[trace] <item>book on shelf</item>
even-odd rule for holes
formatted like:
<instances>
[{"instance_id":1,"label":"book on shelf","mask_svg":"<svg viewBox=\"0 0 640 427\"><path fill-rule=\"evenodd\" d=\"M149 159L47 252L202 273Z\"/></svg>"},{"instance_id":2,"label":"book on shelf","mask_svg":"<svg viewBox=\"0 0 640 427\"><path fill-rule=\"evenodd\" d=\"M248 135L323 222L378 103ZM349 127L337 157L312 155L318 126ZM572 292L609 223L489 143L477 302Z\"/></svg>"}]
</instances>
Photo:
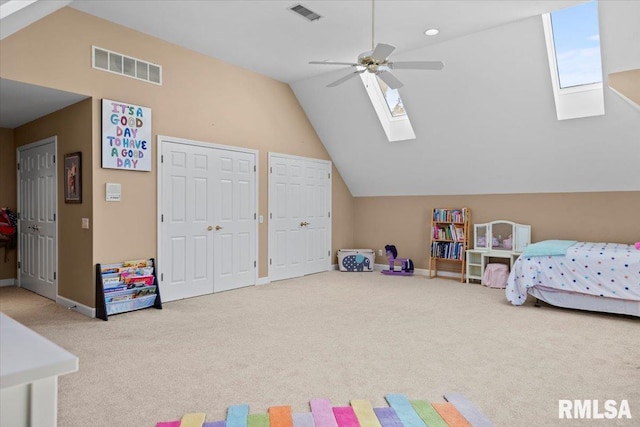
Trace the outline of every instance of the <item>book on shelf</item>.
<instances>
[{"instance_id":1,"label":"book on shelf","mask_svg":"<svg viewBox=\"0 0 640 427\"><path fill-rule=\"evenodd\" d=\"M146 296L156 294L156 285L150 286L145 286L134 288L126 289L116 292L105 293L105 302L110 303L129 300Z\"/></svg>"},{"instance_id":2,"label":"book on shelf","mask_svg":"<svg viewBox=\"0 0 640 427\"><path fill-rule=\"evenodd\" d=\"M124 267L135 267L139 268L148 267L153 267L153 261L151 260L146 259L143 259L139 260L134 260L124 261L123 266Z\"/></svg>"},{"instance_id":3,"label":"book on shelf","mask_svg":"<svg viewBox=\"0 0 640 427\"><path fill-rule=\"evenodd\" d=\"M124 283L129 287L134 287L146 285L153 285L155 279L153 275L140 276L136 275L128 275L123 277Z\"/></svg>"}]
</instances>

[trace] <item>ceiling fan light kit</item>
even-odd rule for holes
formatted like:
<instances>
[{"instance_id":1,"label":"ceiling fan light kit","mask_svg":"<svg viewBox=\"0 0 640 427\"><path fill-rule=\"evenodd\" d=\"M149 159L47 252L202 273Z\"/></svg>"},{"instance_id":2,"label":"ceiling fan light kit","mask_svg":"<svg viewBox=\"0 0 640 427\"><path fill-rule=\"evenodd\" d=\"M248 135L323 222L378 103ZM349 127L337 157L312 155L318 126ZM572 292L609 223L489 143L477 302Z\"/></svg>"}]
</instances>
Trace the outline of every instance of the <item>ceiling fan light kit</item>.
<instances>
[{"instance_id":1,"label":"ceiling fan light kit","mask_svg":"<svg viewBox=\"0 0 640 427\"><path fill-rule=\"evenodd\" d=\"M398 89L404 84L391 73L392 69L440 70L442 70L445 64L440 61L406 61L392 62L388 58L395 49L392 45L382 43L374 44L374 0L372 0L372 50L361 53L357 58L357 62L321 61L310 61L309 64L330 65L346 65L352 67L358 67L358 69L331 83L326 87L335 87L360 74L366 71L376 75L382 80L392 89ZM426 34L434 29L425 31Z\"/></svg>"}]
</instances>

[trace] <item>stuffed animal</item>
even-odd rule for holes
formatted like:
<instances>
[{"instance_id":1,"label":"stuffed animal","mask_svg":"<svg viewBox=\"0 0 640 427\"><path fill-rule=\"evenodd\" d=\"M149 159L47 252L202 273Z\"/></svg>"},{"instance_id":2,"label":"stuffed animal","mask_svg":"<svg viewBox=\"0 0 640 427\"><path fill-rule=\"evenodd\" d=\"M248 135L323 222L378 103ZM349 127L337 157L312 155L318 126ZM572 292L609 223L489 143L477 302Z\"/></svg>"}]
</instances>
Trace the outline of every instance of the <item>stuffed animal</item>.
<instances>
[{"instance_id":1,"label":"stuffed animal","mask_svg":"<svg viewBox=\"0 0 640 427\"><path fill-rule=\"evenodd\" d=\"M640 242L636 242L635 245L636 249L640 250Z\"/></svg>"}]
</instances>

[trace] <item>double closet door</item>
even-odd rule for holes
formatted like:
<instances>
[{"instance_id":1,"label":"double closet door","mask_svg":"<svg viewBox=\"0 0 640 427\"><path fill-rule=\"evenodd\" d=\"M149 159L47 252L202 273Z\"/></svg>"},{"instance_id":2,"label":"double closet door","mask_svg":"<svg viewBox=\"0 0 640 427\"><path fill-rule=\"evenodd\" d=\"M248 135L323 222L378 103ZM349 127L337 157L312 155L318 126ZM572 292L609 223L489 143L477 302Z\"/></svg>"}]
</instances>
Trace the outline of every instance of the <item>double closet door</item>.
<instances>
[{"instance_id":1,"label":"double closet door","mask_svg":"<svg viewBox=\"0 0 640 427\"><path fill-rule=\"evenodd\" d=\"M256 162L256 152L167 137L158 137L161 152L160 231L161 254L159 265L160 290L164 301L169 301L233 289L256 284L257 277Z\"/></svg>"},{"instance_id":2,"label":"double closet door","mask_svg":"<svg viewBox=\"0 0 640 427\"><path fill-rule=\"evenodd\" d=\"M273 281L296 277L329 270L331 257L331 162L328 161L270 153L269 158L269 279Z\"/></svg>"}]
</instances>

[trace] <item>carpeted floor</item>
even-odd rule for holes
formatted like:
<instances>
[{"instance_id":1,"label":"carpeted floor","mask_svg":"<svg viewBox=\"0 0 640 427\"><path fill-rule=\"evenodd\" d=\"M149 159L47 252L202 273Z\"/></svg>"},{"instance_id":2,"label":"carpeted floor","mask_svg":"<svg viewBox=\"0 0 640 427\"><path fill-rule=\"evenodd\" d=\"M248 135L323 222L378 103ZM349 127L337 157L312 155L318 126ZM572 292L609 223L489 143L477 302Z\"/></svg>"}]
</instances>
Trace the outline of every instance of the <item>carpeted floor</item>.
<instances>
[{"instance_id":1,"label":"carpeted floor","mask_svg":"<svg viewBox=\"0 0 640 427\"><path fill-rule=\"evenodd\" d=\"M251 413L265 413L270 406L291 405L293 412L309 412L309 398L325 397L336 406L348 405L351 399L367 399L376 407L385 406L384 394L401 393L412 398L440 402L444 392L460 392L475 404L498 426L582 426L586 420L558 420L558 399L628 400L633 420L594 420L588 426L636 426L640 411L640 319L611 315L533 306L532 300L520 308L507 304L503 291L444 279L387 276L377 273L342 273L336 271L164 304L164 310L149 309L111 316L108 322L85 317L20 288L0 287L0 310L80 357L80 371L59 378L59 426L154 426L157 421L179 419L184 413L206 412L206 421L222 420L229 405L249 402Z\"/></svg>"}]
</instances>

